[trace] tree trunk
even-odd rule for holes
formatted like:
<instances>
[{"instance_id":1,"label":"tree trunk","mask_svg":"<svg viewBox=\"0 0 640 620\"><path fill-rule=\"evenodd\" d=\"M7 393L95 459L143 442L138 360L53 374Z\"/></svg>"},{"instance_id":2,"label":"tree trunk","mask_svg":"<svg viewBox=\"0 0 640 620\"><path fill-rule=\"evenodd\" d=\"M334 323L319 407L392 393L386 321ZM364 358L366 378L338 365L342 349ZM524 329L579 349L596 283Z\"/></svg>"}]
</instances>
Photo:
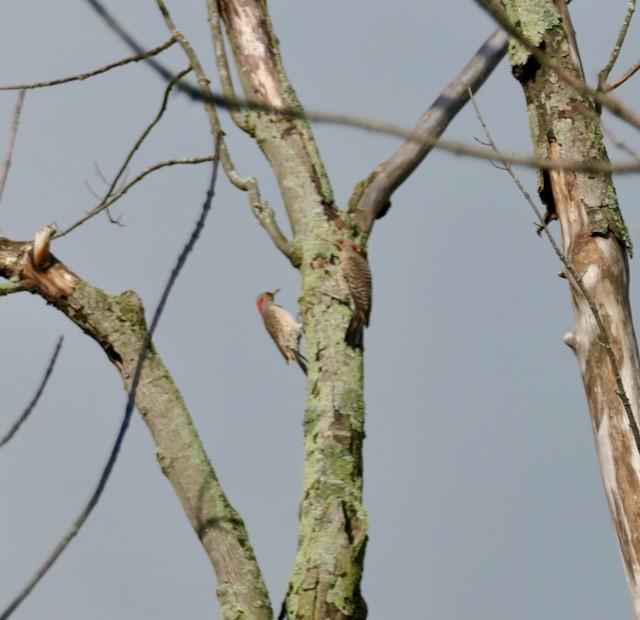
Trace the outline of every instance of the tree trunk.
<instances>
[{"instance_id":1,"label":"tree trunk","mask_svg":"<svg viewBox=\"0 0 640 620\"><path fill-rule=\"evenodd\" d=\"M605 491L618 538L636 617L640 618L640 441L636 419L640 389L638 352L628 297L628 266L627 251L631 251L630 241L619 210L614 186L609 173L552 170L539 174L539 193L548 210L547 219L558 219L561 227L564 252L572 268L564 273L568 280L576 325L564 338L576 355L585 388ZM599 113L591 97L569 85L556 70L541 65L528 49L517 43L511 43L511 62L513 73L522 85L526 99L534 152L539 158L568 159L584 162L609 163L603 143ZM519 26L525 38L555 62L558 68L578 80L583 80L572 28L564 8L549 0L502 0L513 21Z\"/></svg>"},{"instance_id":2,"label":"tree trunk","mask_svg":"<svg viewBox=\"0 0 640 620\"><path fill-rule=\"evenodd\" d=\"M361 246L364 237L353 222L353 217L336 209L330 185L309 126L306 120L267 111L251 110L241 120L241 127L255 138L270 164L278 181L293 234L291 261L300 269L302 279L301 308L308 362L307 403L304 424L305 460L298 551L287 594L286 605L288 617L320 620L364 617L367 609L359 592L367 533L367 519L362 503L362 446L364 435L363 365L362 353L347 346L343 338L352 313L342 300L337 278L337 253L324 238L359 237ZM219 0L216 8L226 29L246 98L268 108L302 110L285 73L265 3L258 0Z\"/></svg>"}]
</instances>

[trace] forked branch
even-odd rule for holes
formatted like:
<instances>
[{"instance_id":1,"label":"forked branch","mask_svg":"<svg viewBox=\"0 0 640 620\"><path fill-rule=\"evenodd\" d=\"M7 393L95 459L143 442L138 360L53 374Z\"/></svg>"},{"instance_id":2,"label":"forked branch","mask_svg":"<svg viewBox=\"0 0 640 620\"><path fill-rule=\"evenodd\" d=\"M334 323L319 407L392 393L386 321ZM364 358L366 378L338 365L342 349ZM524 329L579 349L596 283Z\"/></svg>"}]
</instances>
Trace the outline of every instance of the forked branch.
<instances>
[{"instance_id":1,"label":"forked branch","mask_svg":"<svg viewBox=\"0 0 640 620\"><path fill-rule=\"evenodd\" d=\"M486 41L461 72L442 92L436 100L422 115L412 132L412 139L407 139L401 147L386 161L378 165L370 175L356 186L349 203L349 210L356 215L356 220L360 228L368 234L371 230L375 220L383 216L389 207L392 194L409 176L431 151L452 120L467 102L469 88L475 93L491 73L506 53L508 39L504 32L498 30Z\"/></svg>"},{"instance_id":2,"label":"forked branch","mask_svg":"<svg viewBox=\"0 0 640 620\"><path fill-rule=\"evenodd\" d=\"M627 79L628 76L623 79L619 78L611 83L607 84L609 76L618 59L622 46L626 38L636 6L636 0L629 0L626 13L615 44L607 64L600 72L598 78L598 89L605 93L611 91Z\"/></svg>"},{"instance_id":3,"label":"forked branch","mask_svg":"<svg viewBox=\"0 0 640 620\"><path fill-rule=\"evenodd\" d=\"M163 472L172 483L187 515L214 567L218 578L218 594L225 617L247 617L270 620L272 616L268 595L242 520L229 503L216 477L181 396L168 371L151 343L151 336L170 291L203 226L211 204L217 168L216 160L207 199L191 238L179 258L148 332L140 298L130 290L113 297L87 283L50 255L33 260L33 244L0 239L0 276L24 281L29 290L44 297L98 343L121 374L129 399L118 437L99 483L83 511L43 565L0 617L5 620L28 594L65 548L87 518L100 497L115 462L135 404L154 438L158 460ZM60 281L68 283L68 289L58 291L55 286Z\"/></svg>"}]
</instances>

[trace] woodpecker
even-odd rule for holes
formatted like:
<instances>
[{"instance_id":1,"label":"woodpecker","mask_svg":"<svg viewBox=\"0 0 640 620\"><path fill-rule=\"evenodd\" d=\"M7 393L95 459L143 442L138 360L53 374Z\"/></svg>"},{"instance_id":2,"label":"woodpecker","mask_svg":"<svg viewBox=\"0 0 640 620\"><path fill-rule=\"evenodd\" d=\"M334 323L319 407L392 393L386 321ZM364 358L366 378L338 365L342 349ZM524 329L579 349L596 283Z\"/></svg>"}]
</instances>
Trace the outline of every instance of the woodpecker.
<instances>
[{"instance_id":1,"label":"woodpecker","mask_svg":"<svg viewBox=\"0 0 640 620\"><path fill-rule=\"evenodd\" d=\"M303 372L307 373L306 359L299 352L302 325L294 320L289 312L274 302L274 298L279 289L272 292L265 292L259 295L256 303L258 310L261 314L266 328L272 338L288 364L292 361L297 362Z\"/></svg>"},{"instance_id":2,"label":"woodpecker","mask_svg":"<svg viewBox=\"0 0 640 620\"><path fill-rule=\"evenodd\" d=\"M363 327L369 325L372 299L372 280L370 267L367 261L360 253L359 249L352 241L345 239L330 241L339 251L339 263L338 276L350 293L350 304L354 312L345 336L345 340L351 347L363 349Z\"/></svg>"}]
</instances>

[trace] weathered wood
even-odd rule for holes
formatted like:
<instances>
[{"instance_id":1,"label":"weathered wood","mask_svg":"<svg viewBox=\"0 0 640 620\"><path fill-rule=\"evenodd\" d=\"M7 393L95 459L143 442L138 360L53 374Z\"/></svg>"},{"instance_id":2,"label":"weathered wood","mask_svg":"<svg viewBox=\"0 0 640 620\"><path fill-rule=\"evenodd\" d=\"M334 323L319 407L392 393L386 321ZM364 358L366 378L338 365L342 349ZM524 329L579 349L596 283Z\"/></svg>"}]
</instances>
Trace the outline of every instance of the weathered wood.
<instances>
[{"instance_id":1,"label":"weathered wood","mask_svg":"<svg viewBox=\"0 0 640 620\"><path fill-rule=\"evenodd\" d=\"M640 437L636 420L640 409L640 366L628 295L629 276L627 251L631 251L630 240L619 210L615 189L610 174L559 170L539 173L539 192L548 209L547 219L558 219L561 228L564 252L579 282L567 274L576 326L565 336L565 341L575 353L585 388L604 488L618 538L636 617L640 619ZM553 69L542 67L520 44L512 44L511 59L513 72L522 85L526 98L534 153L539 157L562 158L591 162L609 162L602 138L599 114L592 100L563 81ZM518 23L527 38L577 80L582 76L568 15L560 16L553 0L502 0L514 23Z\"/></svg>"}]
</instances>

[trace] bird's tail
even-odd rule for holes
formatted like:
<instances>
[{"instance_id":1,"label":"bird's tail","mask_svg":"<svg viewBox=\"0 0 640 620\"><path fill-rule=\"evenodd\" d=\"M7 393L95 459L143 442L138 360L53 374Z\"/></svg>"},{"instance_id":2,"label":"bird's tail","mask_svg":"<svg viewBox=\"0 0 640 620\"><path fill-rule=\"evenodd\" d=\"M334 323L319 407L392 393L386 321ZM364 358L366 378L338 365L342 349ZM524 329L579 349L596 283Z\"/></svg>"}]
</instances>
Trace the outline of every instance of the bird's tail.
<instances>
[{"instance_id":1,"label":"bird's tail","mask_svg":"<svg viewBox=\"0 0 640 620\"><path fill-rule=\"evenodd\" d=\"M305 357L298 351L294 349L292 349L292 351L295 357L296 361L306 376L307 372L307 361Z\"/></svg>"},{"instance_id":2,"label":"bird's tail","mask_svg":"<svg viewBox=\"0 0 640 620\"><path fill-rule=\"evenodd\" d=\"M345 336L345 342L354 349L364 350L363 341L364 324L361 317L357 311L353 316L350 323Z\"/></svg>"}]
</instances>

